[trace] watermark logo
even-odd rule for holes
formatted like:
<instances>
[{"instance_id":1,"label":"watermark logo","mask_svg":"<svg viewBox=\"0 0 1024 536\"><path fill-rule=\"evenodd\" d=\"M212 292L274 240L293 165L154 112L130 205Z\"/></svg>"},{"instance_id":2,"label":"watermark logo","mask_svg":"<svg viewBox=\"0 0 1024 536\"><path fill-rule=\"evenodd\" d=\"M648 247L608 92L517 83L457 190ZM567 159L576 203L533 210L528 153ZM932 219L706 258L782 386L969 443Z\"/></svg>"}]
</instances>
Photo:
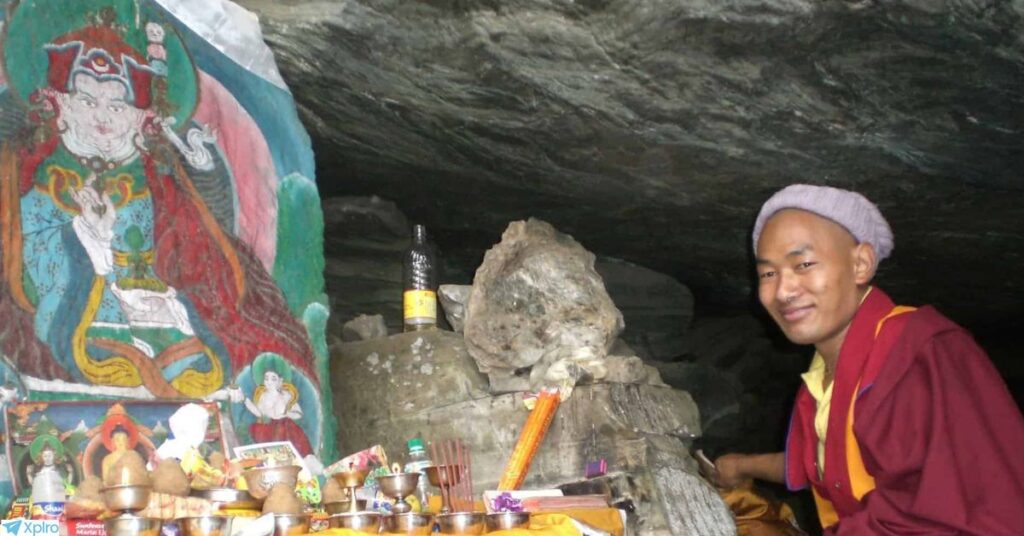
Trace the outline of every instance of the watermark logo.
<instances>
[{"instance_id":1,"label":"watermark logo","mask_svg":"<svg viewBox=\"0 0 1024 536\"><path fill-rule=\"evenodd\" d=\"M59 535L59 522L55 520L38 520L16 519L14 520L3 520L0 524L0 535L5 536L38 536Z\"/></svg>"}]
</instances>

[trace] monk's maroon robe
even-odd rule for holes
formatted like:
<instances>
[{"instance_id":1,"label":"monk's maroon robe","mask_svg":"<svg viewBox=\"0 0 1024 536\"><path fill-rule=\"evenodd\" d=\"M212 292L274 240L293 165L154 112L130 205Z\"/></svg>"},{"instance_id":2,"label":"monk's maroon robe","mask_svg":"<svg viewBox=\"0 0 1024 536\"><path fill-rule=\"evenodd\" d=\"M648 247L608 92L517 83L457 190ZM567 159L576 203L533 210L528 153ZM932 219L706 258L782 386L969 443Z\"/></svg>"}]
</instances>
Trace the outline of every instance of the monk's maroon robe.
<instances>
[{"instance_id":1,"label":"monk's maroon robe","mask_svg":"<svg viewBox=\"0 0 1024 536\"><path fill-rule=\"evenodd\" d=\"M877 288L870 293L854 317L840 353L833 392L826 446L825 474L819 479L815 465L814 401L803 386L798 396L786 449L786 483L792 490L812 485L818 493L834 504L841 521L826 529L826 535L927 535L965 534L982 536L1024 535L1024 418L994 366L969 334L929 306L889 319L876 338L875 327L894 307L890 299ZM875 488L859 500L852 495L845 448L846 415L855 389L857 393L853 428L865 469L875 479Z\"/></svg>"}]
</instances>

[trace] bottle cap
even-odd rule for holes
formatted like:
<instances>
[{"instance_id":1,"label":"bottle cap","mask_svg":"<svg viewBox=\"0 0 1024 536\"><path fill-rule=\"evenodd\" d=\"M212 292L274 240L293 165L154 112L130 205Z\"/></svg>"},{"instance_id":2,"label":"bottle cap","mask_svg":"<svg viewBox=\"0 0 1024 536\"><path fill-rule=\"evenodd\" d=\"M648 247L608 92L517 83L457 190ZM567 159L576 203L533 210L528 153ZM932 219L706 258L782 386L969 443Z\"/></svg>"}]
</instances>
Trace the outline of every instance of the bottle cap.
<instances>
[{"instance_id":1,"label":"bottle cap","mask_svg":"<svg viewBox=\"0 0 1024 536\"><path fill-rule=\"evenodd\" d=\"M415 450L424 450L424 444L422 439L418 438L414 438L407 441L407 446L410 451Z\"/></svg>"}]
</instances>

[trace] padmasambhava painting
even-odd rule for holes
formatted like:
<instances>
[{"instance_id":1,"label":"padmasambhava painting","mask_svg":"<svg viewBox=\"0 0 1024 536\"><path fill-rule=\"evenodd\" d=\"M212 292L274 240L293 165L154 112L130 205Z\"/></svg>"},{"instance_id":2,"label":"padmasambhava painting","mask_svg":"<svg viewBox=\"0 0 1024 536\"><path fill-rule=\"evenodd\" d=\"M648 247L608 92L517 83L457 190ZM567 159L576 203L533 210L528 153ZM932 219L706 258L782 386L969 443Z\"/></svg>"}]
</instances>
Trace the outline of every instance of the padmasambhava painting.
<instances>
[{"instance_id":1,"label":"padmasambhava painting","mask_svg":"<svg viewBox=\"0 0 1024 536\"><path fill-rule=\"evenodd\" d=\"M323 447L331 419L321 404L326 357L323 343L327 312L322 291L322 224L308 139L296 116L294 105L256 30L255 46L206 41L201 35L217 35L176 0L25 0L8 4L4 24L2 88L0 94L0 213L3 283L0 287L0 348L4 378L13 378L30 400L98 397L222 399L243 441L290 440L305 454Z\"/></svg>"}]
</instances>

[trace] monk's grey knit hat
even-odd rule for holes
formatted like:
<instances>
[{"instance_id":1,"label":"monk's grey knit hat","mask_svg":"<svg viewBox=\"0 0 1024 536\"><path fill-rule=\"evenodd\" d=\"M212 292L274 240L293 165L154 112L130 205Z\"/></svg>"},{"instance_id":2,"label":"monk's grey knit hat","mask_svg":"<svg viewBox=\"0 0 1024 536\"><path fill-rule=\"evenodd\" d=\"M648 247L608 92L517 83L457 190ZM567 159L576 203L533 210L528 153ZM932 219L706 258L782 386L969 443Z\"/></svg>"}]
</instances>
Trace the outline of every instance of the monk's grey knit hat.
<instances>
[{"instance_id":1,"label":"monk's grey knit hat","mask_svg":"<svg viewBox=\"0 0 1024 536\"><path fill-rule=\"evenodd\" d=\"M836 222L849 231L857 241L870 243L874 248L878 262L888 257L894 248L894 237L889 225L875 204L859 193L831 187L802 184L793 184L777 192L764 203L756 219L752 236L754 250L756 251L760 235L767 220L780 210L791 208L805 210Z\"/></svg>"}]
</instances>

